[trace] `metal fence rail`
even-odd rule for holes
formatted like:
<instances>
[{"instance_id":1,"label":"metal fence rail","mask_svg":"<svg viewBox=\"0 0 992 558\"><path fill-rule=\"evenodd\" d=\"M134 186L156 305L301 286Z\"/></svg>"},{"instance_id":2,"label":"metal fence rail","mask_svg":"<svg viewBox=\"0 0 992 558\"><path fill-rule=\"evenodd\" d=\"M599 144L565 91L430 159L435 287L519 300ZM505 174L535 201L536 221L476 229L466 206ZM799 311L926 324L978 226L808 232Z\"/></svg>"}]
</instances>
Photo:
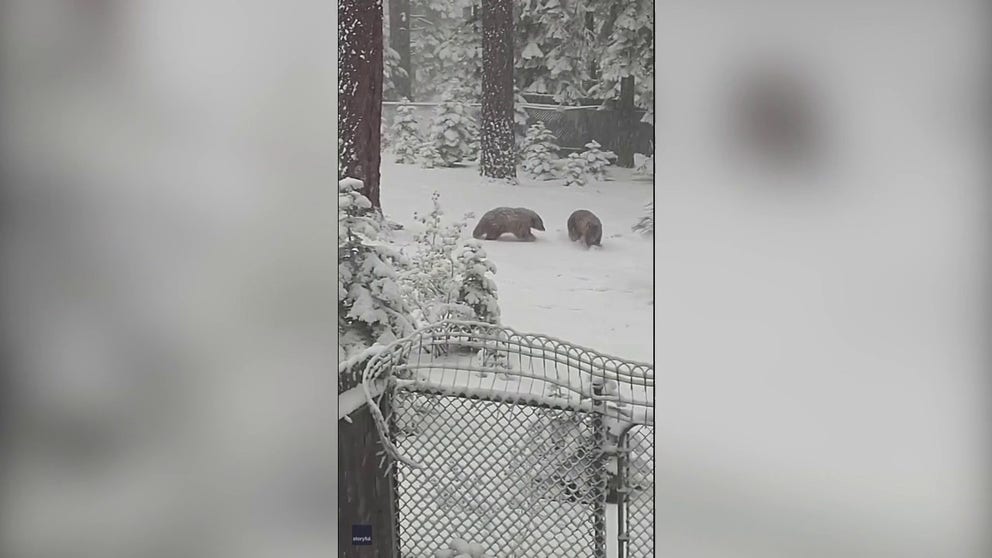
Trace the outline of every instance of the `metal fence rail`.
<instances>
[{"instance_id":1,"label":"metal fence rail","mask_svg":"<svg viewBox=\"0 0 992 558\"><path fill-rule=\"evenodd\" d=\"M371 359L362 378L370 400L374 384L384 388L373 409L394 479L399 556L429 556L455 537L483 544L493 557L592 557L653 555L653 371L650 365L617 359L543 335L524 334L496 325L466 322L441 322L396 343ZM615 484L619 498L616 506L607 504L607 486ZM376 412L380 398L387 398L389 412L384 416ZM608 525L612 520L616 536L607 541Z\"/></svg>"}]
</instances>

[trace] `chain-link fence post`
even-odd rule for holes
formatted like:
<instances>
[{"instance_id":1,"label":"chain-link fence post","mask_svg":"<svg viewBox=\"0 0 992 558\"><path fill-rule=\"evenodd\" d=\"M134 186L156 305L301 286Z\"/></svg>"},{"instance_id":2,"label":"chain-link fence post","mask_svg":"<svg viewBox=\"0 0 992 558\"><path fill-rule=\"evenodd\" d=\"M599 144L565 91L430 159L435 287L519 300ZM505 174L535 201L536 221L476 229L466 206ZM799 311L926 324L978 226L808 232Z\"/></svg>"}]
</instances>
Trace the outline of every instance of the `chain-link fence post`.
<instances>
[{"instance_id":1,"label":"chain-link fence post","mask_svg":"<svg viewBox=\"0 0 992 558\"><path fill-rule=\"evenodd\" d=\"M606 410L605 402L602 398L604 385L602 381L597 379L594 383L592 388L593 396L593 415L592 419L595 457L593 463L593 472L596 477L595 499L593 503L593 513L594 541L595 545L594 554L597 558L606 558L606 523L605 502L606 480L605 455L604 451L607 438L607 430L604 415Z\"/></svg>"},{"instance_id":2,"label":"chain-link fence post","mask_svg":"<svg viewBox=\"0 0 992 558\"><path fill-rule=\"evenodd\" d=\"M628 481L628 435L629 429L622 431L617 443L617 474L616 483L617 505L617 533L618 553L617 558L626 558L628 550L627 543L629 537L627 531L627 496L629 492Z\"/></svg>"},{"instance_id":3,"label":"chain-link fence post","mask_svg":"<svg viewBox=\"0 0 992 558\"><path fill-rule=\"evenodd\" d=\"M388 469L383 473L387 475L389 494L389 516L392 522L392 558L400 558L400 530L398 496L399 498L397 462L390 462ZM395 392L395 378L389 378L388 383L382 395L380 409L387 422L389 435L396 431L396 418L393 412L393 399Z\"/></svg>"}]
</instances>

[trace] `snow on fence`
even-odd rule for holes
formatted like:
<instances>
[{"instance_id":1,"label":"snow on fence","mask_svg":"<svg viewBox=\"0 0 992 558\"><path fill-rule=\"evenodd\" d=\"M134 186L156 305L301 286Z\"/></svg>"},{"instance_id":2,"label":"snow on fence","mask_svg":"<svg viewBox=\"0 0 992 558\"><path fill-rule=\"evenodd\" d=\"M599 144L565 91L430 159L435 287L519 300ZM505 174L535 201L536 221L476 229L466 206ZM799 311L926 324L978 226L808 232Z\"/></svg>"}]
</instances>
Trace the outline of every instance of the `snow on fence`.
<instances>
[{"instance_id":1,"label":"snow on fence","mask_svg":"<svg viewBox=\"0 0 992 558\"><path fill-rule=\"evenodd\" d=\"M377 353L365 368L362 385L377 426L395 488L396 542L400 556L427 556L453 538L479 542L499 557L576 557L653 556L653 424L654 378L652 365L627 361L546 336L520 333L505 327L481 323L448 321L429 326Z\"/></svg>"}]
</instances>

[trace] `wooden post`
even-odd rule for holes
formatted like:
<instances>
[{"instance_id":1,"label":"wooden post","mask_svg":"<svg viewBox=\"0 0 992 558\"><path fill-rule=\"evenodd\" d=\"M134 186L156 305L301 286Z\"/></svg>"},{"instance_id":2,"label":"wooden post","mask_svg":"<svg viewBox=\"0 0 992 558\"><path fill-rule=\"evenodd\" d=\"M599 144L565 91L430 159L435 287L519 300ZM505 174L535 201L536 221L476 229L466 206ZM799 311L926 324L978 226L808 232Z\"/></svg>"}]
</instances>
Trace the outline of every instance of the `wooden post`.
<instances>
[{"instance_id":1,"label":"wooden post","mask_svg":"<svg viewBox=\"0 0 992 558\"><path fill-rule=\"evenodd\" d=\"M339 558L398 558L397 536L394 509L394 469L388 476L379 464L382 457L375 453L381 449L378 432L373 418L367 406L363 406L349 415L351 423L340 419L338 426L339 474ZM372 545L352 545L352 525L370 525L372 529Z\"/></svg>"}]
</instances>

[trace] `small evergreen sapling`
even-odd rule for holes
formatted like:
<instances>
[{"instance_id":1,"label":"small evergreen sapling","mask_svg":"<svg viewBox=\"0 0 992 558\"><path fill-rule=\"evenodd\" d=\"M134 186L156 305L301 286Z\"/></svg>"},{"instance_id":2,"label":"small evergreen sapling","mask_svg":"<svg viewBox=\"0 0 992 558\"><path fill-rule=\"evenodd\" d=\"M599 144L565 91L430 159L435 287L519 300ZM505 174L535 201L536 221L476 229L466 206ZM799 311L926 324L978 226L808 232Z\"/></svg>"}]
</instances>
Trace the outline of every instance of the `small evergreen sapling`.
<instances>
[{"instance_id":1,"label":"small evergreen sapling","mask_svg":"<svg viewBox=\"0 0 992 558\"><path fill-rule=\"evenodd\" d=\"M437 108L430 129L429 138L438 154L443 166L452 166L463 160L474 158L478 151L478 136L477 125L473 116L469 113L468 106L463 102L449 95Z\"/></svg>"},{"instance_id":2,"label":"small evergreen sapling","mask_svg":"<svg viewBox=\"0 0 992 558\"><path fill-rule=\"evenodd\" d=\"M339 240L338 255L339 277L339 337L345 355L352 357L375 344L385 345L413 332L412 316L398 284L400 272L409 264L401 253L379 240L382 232L380 219L368 199L361 194L362 182L351 177L339 181ZM360 370L362 362L354 362L350 369L338 371L343 374Z\"/></svg>"},{"instance_id":3,"label":"small evergreen sapling","mask_svg":"<svg viewBox=\"0 0 992 558\"><path fill-rule=\"evenodd\" d=\"M574 186L585 186L587 182L588 172L588 160L581 155L576 153L571 153L568 158L565 169L565 181L564 185L567 187Z\"/></svg>"},{"instance_id":4,"label":"small evergreen sapling","mask_svg":"<svg viewBox=\"0 0 992 558\"><path fill-rule=\"evenodd\" d=\"M586 150L581 156L587 161L588 166L587 171L594 180L601 181L606 181L606 167L611 164L611 160L616 159L616 154L610 151L602 151L599 143L594 140L585 144Z\"/></svg>"},{"instance_id":5,"label":"small evergreen sapling","mask_svg":"<svg viewBox=\"0 0 992 558\"><path fill-rule=\"evenodd\" d=\"M529 128L524 141L524 150L522 168L527 174L536 179L545 180L556 179L554 161L558 147L555 143L555 137L541 122L537 122Z\"/></svg>"},{"instance_id":6,"label":"small evergreen sapling","mask_svg":"<svg viewBox=\"0 0 992 558\"><path fill-rule=\"evenodd\" d=\"M644 176L653 176L654 170L654 162L653 153L649 156L645 156L637 154L634 155L635 163L634 174ZM653 142L652 144L652 150L653 148Z\"/></svg>"},{"instance_id":7,"label":"small evergreen sapling","mask_svg":"<svg viewBox=\"0 0 992 558\"><path fill-rule=\"evenodd\" d=\"M421 138L417 121L413 107L405 97L397 109L392 127L390 128L391 142L397 163L406 164L412 164L417 162L420 149L424 142Z\"/></svg>"},{"instance_id":8,"label":"small evergreen sapling","mask_svg":"<svg viewBox=\"0 0 992 558\"><path fill-rule=\"evenodd\" d=\"M637 223L632 228L633 231L638 232L646 236L653 236L654 220L653 202L649 202L645 207L645 213Z\"/></svg>"},{"instance_id":9,"label":"small evergreen sapling","mask_svg":"<svg viewBox=\"0 0 992 558\"><path fill-rule=\"evenodd\" d=\"M458 255L458 261L461 274L461 285L458 295L458 301L470 307L474 313L474 320L492 324L498 324L500 317L496 284L494 276L496 269L495 265L487 259L486 253L480 242L474 239L467 242L462 246Z\"/></svg>"}]
</instances>

